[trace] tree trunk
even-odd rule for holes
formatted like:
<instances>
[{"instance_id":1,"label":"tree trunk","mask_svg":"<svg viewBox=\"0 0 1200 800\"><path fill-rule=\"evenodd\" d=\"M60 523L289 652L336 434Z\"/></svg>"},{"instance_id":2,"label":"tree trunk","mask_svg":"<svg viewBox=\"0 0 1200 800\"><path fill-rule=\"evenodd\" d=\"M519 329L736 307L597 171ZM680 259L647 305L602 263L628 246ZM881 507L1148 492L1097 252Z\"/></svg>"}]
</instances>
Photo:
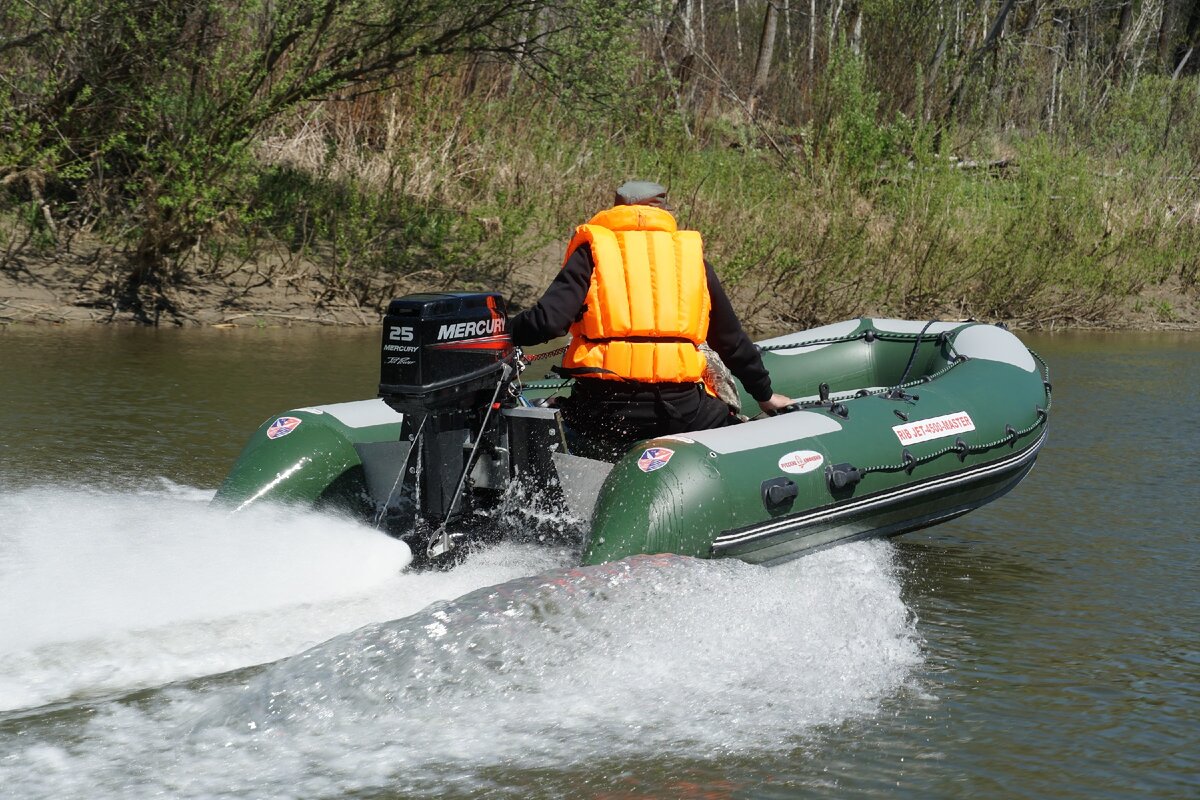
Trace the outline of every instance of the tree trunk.
<instances>
[{"instance_id":1,"label":"tree trunk","mask_svg":"<svg viewBox=\"0 0 1200 800\"><path fill-rule=\"evenodd\" d=\"M693 3L689 0L682 0L679 6L684 30L684 46L686 53L690 55L696 51L696 35L695 31Z\"/></svg>"},{"instance_id":2,"label":"tree trunk","mask_svg":"<svg viewBox=\"0 0 1200 800\"><path fill-rule=\"evenodd\" d=\"M695 15L694 0L677 0L671 13L667 18L659 49L666 72L675 78L675 92L681 115L686 108L691 108L696 89L693 79L698 54L697 37L694 21ZM673 64L670 59L676 57L678 61ZM672 48L676 43L678 48ZM668 58L668 48L671 48Z\"/></svg>"},{"instance_id":3,"label":"tree trunk","mask_svg":"<svg viewBox=\"0 0 1200 800\"><path fill-rule=\"evenodd\" d=\"M1063 41L1063 46L1054 45L1051 49L1053 55L1052 60L1050 95L1047 111L1048 129L1050 133L1054 132L1057 115L1059 98L1059 86L1061 79L1061 67L1062 53L1066 52L1069 46L1070 30L1070 23L1068 17L1060 17L1056 12L1053 18L1054 27L1061 30L1056 39L1061 37Z\"/></svg>"},{"instance_id":4,"label":"tree trunk","mask_svg":"<svg viewBox=\"0 0 1200 800\"><path fill-rule=\"evenodd\" d=\"M837 31L839 24L844 0L838 0L830 6L830 14L828 34L828 53L833 53L836 42Z\"/></svg>"},{"instance_id":5,"label":"tree trunk","mask_svg":"<svg viewBox=\"0 0 1200 800\"><path fill-rule=\"evenodd\" d=\"M678 78L685 108L690 109L694 108L694 101L696 82L692 80L698 51L695 18L694 0L683 0L680 4L684 33L684 53L678 67Z\"/></svg>"},{"instance_id":6,"label":"tree trunk","mask_svg":"<svg viewBox=\"0 0 1200 800\"><path fill-rule=\"evenodd\" d=\"M768 0L762 30L748 105L749 114L753 117L756 112L758 100L767 83L769 77L778 21L778 11L774 3Z\"/></svg>"},{"instance_id":7,"label":"tree trunk","mask_svg":"<svg viewBox=\"0 0 1200 800\"><path fill-rule=\"evenodd\" d=\"M1020 63L1026 63L1030 49L1030 44L1034 36L1041 9L1040 0L1031 0L1025 22L1021 29L1019 46L1019 53L1014 54L1014 66L1019 66ZM1018 80L1014 80L1009 93L1008 102L1010 107L1014 107L1024 86Z\"/></svg>"},{"instance_id":8,"label":"tree trunk","mask_svg":"<svg viewBox=\"0 0 1200 800\"><path fill-rule=\"evenodd\" d=\"M989 29L982 44L972 53L966 66L956 77L954 85L951 90L948 111L952 115L959 103L967 78L982 64L984 59L997 45L1002 35L1005 23L1008 16L1015 4L1016 0L1003 0L1002 4L993 23Z\"/></svg>"},{"instance_id":9,"label":"tree trunk","mask_svg":"<svg viewBox=\"0 0 1200 800\"><path fill-rule=\"evenodd\" d=\"M1176 0L1163 0L1163 6L1156 43L1156 53L1158 72L1170 73L1173 65L1171 56L1172 52L1172 31L1174 27L1176 16Z\"/></svg>"},{"instance_id":10,"label":"tree trunk","mask_svg":"<svg viewBox=\"0 0 1200 800\"><path fill-rule=\"evenodd\" d=\"M923 119L928 123L930 116L928 110L932 105L930 101L932 92L937 80L938 73L948 48L953 28L953 20L947 19L942 21L942 31L933 55L926 69L925 82L923 95L925 107L921 111Z\"/></svg>"},{"instance_id":11,"label":"tree trunk","mask_svg":"<svg viewBox=\"0 0 1200 800\"><path fill-rule=\"evenodd\" d=\"M783 9L785 28L785 56L786 60L789 65L793 65L793 50L792 52L793 40L790 7L791 0L783 0Z\"/></svg>"},{"instance_id":12,"label":"tree trunk","mask_svg":"<svg viewBox=\"0 0 1200 800\"><path fill-rule=\"evenodd\" d=\"M954 111L957 104L963 83L973 66L973 61L966 56L974 50L975 42L974 25L965 23L961 0L956 0L953 29L948 27L939 46L939 51L934 55L938 63L945 52L945 44L952 40L958 64L956 71L950 81L947 93L948 103L948 114ZM975 0L973 16L982 13L987 0ZM931 70L931 74L936 74L936 63ZM960 41L964 36L964 31L968 32L965 36L965 41Z\"/></svg>"},{"instance_id":13,"label":"tree trunk","mask_svg":"<svg viewBox=\"0 0 1200 800\"><path fill-rule=\"evenodd\" d=\"M815 46L817 31L816 27L817 13L817 0L810 0L809 27L808 56L810 80L815 76Z\"/></svg>"},{"instance_id":14,"label":"tree trunk","mask_svg":"<svg viewBox=\"0 0 1200 800\"><path fill-rule=\"evenodd\" d=\"M743 53L742 33L740 21L740 5L739 0L734 0L733 6L734 10L735 33L737 53L739 64Z\"/></svg>"},{"instance_id":15,"label":"tree trunk","mask_svg":"<svg viewBox=\"0 0 1200 800\"><path fill-rule=\"evenodd\" d=\"M1002 35L1005 23L1008 16L1015 4L1015 0L1004 0L993 24L989 30L984 42L980 49L980 56L985 54L995 47Z\"/></svg>"},{"instance_id":16,"label":"tree trunk","mask_svg":"<svg viewBox=\"0 0 1200 800\"><path fill-rule=\"evenodd\" d=\"M1132 28L1133 6L1132 0L1123 0L1119 8L1116 29L1116 39L1111 59L1110 80L1114 82L1118 81L1123 73L1128 56Z\"/></svg>"},{"instance_id":17,"label":"tree trunk","mask_svg":"<svg viewBox=\"0 0 1200 800\"><path fill-rule=\"evenodd\" d=\"M850 15L850 26L849 45L852 52L855 56L861 56L862 51L863 5L861 1L852 3L849 13Z\"/></svg>"}]
</instances>

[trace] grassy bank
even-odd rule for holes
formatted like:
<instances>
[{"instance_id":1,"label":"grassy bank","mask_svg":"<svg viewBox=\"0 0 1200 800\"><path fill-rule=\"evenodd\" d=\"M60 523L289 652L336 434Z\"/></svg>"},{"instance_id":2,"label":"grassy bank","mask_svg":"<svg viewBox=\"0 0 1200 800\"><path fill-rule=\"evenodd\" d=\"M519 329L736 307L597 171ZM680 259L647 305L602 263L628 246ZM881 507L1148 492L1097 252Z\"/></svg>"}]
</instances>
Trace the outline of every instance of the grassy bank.
<instances>
[{"instance_id":1,"label":"grassy bank","mask_svg":"<svg viewBox=\"0 0 1200 800\"><path fill-rule=\"evenodd\" d=\"M668 182L682 224L704 231L710 258L758 330L777 330L870 313L916 318L945 316L1011 320L1025 327L1117 325L1143 295L1140 320L1180 321L1179 297L1195 296L1200 268L1200 176L1193 165L1133 152L1084 151L1048 137L1012 136L936 149L913 128L879 129L888 149L864 166L845 154L813 154L804 133L720 123L695 139L667 126L639 132L606 130L565 113L525 119L518 104L495 103L456 111L432 97L373 145L352 109L326 108L256 144L259 164L243 207L206 233L172 263L178 286L166 288L168 319L194 317L206 302L223 302L236 311L238 294L271 287L321 307L357 307L370 317L393 295L416 289L498 287L519 303L529 303L553 273L571 228L608 203L613 185L633 176ZM39 203L10 201L4 215L3 271L46 280L73 257L112 266L73 275L84 303L103 308L135 304L107 274L120 274L130 245L101 224L83 236L59 229ZM208 300L195 296L195 287L209 287Z\"/></svg>"},{"instance_id":2,"label":"grassy bank","mask_svg":"<svg viewBox=\"0 0 1200 800\"><path fill-rule=\"evenodd\" d=\"M352 17L332 40L315 17L303 17L278 59L261 60L283 46L240 7L213 4L188 24L127 15L115 20L117 47L102 36L4 19L12 46L0 53L11 75L0 91L0 301L0 320L74 318L62 308L79 308L95 319L214 323L259 319L367 322L395 295L418 289L499 288L521 305L531 302L554 273L572 228L609 202L614 185L633 177L668 183L681 223L704 232L709 256L755 331L778 331L862 314L1007 320L1025 328L1193 323L1200 278L1200 78L1165 49L1158 72L1149 69L1151 49L1118 48L1137 68L1112 69L1100 49L1112 36L1031 6L1021 36L1003 47L978 35L996 27L985 13L955 28L963 53L956 62L931 61L937 76L901 69L896 54L936 44L938 28L902 5L869 5L859 26L831 15L827 32L805 44L798 26L772 83L741 93L748 59L732 60L755 31L723 11L710 19L708 45L682 35L654 4L623 3L614 11L580 1L559 29L521 4L492 2L514 27L502 51L463 39L488 57L399 47L404 36L432 35L389 17L395 39L380 39L376 73L336 80L330 70L360 58ZM310 71L297 73L295 55L306 41L317 56ZM88 21L87 0L63 0L63 9ZM160 61L144 57L145 41L163 48ZM841 28L865 40L856 44L833 36ZM536 59L538 80L520 76ZM449 16L453 4L429 4ZM588 30L588 51L575 38Z\"/></svg>"}]
</instances>

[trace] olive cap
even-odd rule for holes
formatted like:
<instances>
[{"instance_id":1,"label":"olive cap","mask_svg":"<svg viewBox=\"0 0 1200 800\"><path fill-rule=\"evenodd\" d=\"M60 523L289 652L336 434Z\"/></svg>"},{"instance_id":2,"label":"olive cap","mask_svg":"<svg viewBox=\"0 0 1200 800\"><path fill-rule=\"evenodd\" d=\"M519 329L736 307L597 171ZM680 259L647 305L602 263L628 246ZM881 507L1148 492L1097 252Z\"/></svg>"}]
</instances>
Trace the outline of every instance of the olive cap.
<instances>
[{"instance_id":1,"label":"olive cap","mask_svg":"<svg viewBox=\"0 0 1200 800\"><path fill-rule=\"evenodd\" d=\"M643 205L659 207L669 211L672 210L667 201L667 189L659 183L635 180L624 183L616 189L614 205Z\"/></svg>"}]
</instances>

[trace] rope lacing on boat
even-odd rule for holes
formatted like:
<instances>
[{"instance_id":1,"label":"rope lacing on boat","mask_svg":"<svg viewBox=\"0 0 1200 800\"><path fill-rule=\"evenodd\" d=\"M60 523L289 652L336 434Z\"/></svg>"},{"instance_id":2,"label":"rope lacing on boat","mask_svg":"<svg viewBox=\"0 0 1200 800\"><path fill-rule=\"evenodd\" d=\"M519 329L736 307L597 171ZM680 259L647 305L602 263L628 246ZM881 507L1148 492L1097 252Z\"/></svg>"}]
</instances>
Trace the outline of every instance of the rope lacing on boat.
<instances>
[{"instance_id":1,"label":"rope lacing on boat","mask_svg":"<svg viewBox=\"0 0 1200 800\"><path fill-rule=\"evenodd\" d=\"M1027 350L1040 365L1046 397L1046 407L1036 406L1037 418L1029 425L1019 430L1007 425L1004 437L982 444L969 444L960 437L951 445L919 457L912 456L906 448L903 452L904 456L901 463L871 466L857 469L859 477L875 472L888 473L903 471L911 473L915 467L932 461L949 454L955 454L963 461L968 454L985 452L1003 446L1014 446L1021 439L1029 435L1046 424L1052 403L1052 388L1049 379L1049 369L1044 359L1033 350ZM929 377L935 378L960 362L956 361L940 372Z\"/></svg>"},{"instance_id":2,"label":"rope lacing on boat","mask_svg":"<svg viewBox=\"0 0 1200 800\"><path fill-rule=\"evenodd\" d=\"M770 352L828 344L833 344L861 340L865 339L869 341L879 340L886 341L914 341L923 337L924 331L916 334L910 333L880 331L869 328L859 332L842 336L783 343L772 345L761 345L757 348L762 352Z\"/></svg>"}]
</instances>

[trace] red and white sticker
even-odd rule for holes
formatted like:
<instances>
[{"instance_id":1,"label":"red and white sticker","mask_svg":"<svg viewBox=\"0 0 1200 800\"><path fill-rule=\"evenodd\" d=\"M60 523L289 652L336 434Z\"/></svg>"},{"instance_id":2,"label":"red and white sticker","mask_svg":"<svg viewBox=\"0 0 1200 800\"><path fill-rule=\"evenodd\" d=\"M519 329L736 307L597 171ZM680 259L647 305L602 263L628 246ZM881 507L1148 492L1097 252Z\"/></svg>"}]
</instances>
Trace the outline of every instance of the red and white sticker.
<instances>
[{"instance_id":1,"label":"red and white sticker","mask_svg":"<svg viewBox=\"0 0 1200 800\"><path fill-rule=\"evenodd\" d=\"M951 436L966 432L975 430L974 423L967 412L956 412L955 413L899 425L892 428L902 445L908 445Z\"/></svg>"},{"instance_id":2,"label":"red and white sticker","mask_svg":"<svg viewBox=\"0 0 1200 800\"><path fill-rule=\"evenodd\" d=\"M278 417L267 429L267 437L272 440L280 438L289 434L297 427L301 424L302 420L298 417Z\"/></svg>"},{"instance_id":3,"label":"red and white sticker","mask_svg":"<svg viewBox=\"0 0 1200 800\"><path fill-rule=\"evenodd\" d=\"M674 451L668 448L658 447L652 447L646 449L639 458L637 462L639 469L645 473L648 473L665 467L674 454Z\"/></svg>"},{"instance_id":4,"label":"red and white sticker","mask_svg":"<svg viewBox=\"0 0 1200 800\"><path fill-rule=\"evenodd\" d=\"M778 462L779 469L787 473L796 474L808 473L817 469L822 465L824 459L822 454L812 450L803 450L790 452L781 457Z\"/></svg>"}]
</instances>

